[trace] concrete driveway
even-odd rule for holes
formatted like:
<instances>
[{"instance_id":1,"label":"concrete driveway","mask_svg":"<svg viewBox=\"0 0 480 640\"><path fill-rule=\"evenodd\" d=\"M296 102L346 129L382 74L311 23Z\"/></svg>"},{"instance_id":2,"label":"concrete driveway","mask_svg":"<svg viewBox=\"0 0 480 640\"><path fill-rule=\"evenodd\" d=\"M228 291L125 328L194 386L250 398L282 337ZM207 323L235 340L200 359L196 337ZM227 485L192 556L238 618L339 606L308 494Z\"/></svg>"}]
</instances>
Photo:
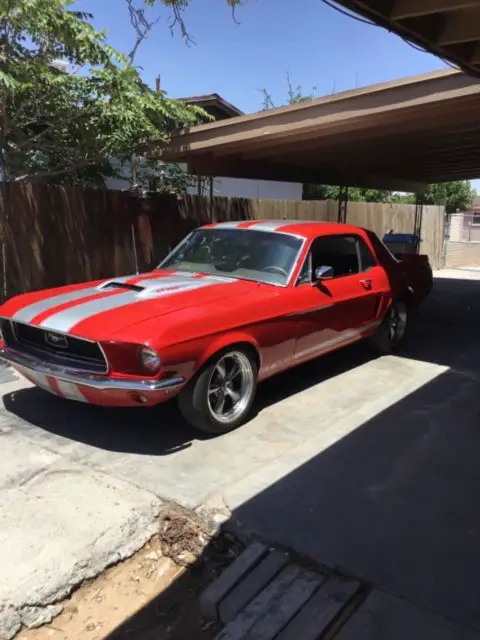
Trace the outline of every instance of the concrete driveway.
<instances>
[{"instance_id":1,"label":"concrete driveway","mask_svg":"<svg viewBox=\"0 0 480 640\"><path fill-rule=\"evenodd\" d=\"M262 384L253 421L236 432L217 439L202 439L181 421L174 404L153 409L111 410L66 401L32 388L23 381L6 379L1 385L4 406L0 410L0 600L5 628L31 616L48 615L46 606L59 600L77 583L139 548L153 532L156 517L166 500L194 509L212 500L226 503L235 522L333 567L337 567L405 599L445 615L469 627L480 629L477 582L480 574L480 518L477 504L480 487L479 377L480 273L457 271L437 279L435 293L413 321L409 346L401 356L376 358L361 345L327 357Z\"/></svg>"}]
</instances>

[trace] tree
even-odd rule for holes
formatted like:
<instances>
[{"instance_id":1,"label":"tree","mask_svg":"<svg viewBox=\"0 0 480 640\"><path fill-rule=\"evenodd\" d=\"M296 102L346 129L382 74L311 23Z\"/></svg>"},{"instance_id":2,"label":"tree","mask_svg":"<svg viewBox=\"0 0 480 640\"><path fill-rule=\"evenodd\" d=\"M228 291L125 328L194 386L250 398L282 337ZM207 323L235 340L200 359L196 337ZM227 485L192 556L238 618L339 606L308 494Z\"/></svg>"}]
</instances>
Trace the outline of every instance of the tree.
<instances>
[{"instance_id":1,"label":"tree","mask_svg":"<svg viewBox=\"0 0 480 640\"><path fill-rule=\"evenodd\" d=\"M126 57L109 46L104 33L96 31L91 24L91 15L69 10L73 0L0 0L0 96L2 108L0 127L0 149L3 172L7 178L16 181L44 180L74 184L99 184L111 170L108 159L112 157L127 158L133 153L142 153L153 145L167 141L175 124L190 125L207 116L202 110L168 98L164 92L154 92L144 85L139 74ZM56 60L68 61L71 73L59 69Z\"/></svg>"},{"instance_id":2,"label":"tree","mask_svg":"<svg viewBox=\"0 0 480 640\"><path fill-rule=\"evenodd\" d=\"M371 189L365 189L354 187L349 187L347 200L351 202L368 202L387 203L392 201L394 196L391 191ZM336 200L339 196L339 187L328 185L304 184L303 197L306 200L318 200L331 199Z\"/></svg>"},{"instance_id":3,"label":"tree","mask_svg":"<svg viewBox=\"0 0 480 640\"><path fill-rule=\"evenodd\" d=\"M309 101L316 97L316 87L313 87L311 94L304 94L301 85L293 86L289 72L286 73L287 91L287 97L284 104L291 105ZM263 110L268 110L279 106L275 104L271 95L267 89L264 88L260 90L263 96Z\"/></svg>"},{"instance_id":4,"label":"tree","mask_svg":"<svg viewBox=\"0 0 480 640\"><path fill-rule=\"evenodd\" d=\"M467 180L460 181L441 183L429 185L425 194L425 203L435 205L445 206L447 213L454 213L458 211L466 211L472 206L473 201L477 194L475 190Z\"/></svg>"}]
</instances>

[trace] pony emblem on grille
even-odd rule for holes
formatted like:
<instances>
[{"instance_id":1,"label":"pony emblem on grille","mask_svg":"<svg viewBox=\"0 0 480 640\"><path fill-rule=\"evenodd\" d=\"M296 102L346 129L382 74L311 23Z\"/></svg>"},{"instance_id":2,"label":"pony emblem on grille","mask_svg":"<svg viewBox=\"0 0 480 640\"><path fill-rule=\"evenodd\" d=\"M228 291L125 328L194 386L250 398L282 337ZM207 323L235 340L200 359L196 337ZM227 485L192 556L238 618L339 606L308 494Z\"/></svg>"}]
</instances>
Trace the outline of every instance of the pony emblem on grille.
<instances>
[{"instance_id":1,"label":"pony emblem on grille","mask_svg":"<svg viewBox=\"0 0 480 640\"><path fill-rule=\"evenodd\" d=\"M68 348L68 341L66 337L62 334L51 332L46 332L44 337L47 344L54 347L59 348Z\"/></svg>"}]
</instances>

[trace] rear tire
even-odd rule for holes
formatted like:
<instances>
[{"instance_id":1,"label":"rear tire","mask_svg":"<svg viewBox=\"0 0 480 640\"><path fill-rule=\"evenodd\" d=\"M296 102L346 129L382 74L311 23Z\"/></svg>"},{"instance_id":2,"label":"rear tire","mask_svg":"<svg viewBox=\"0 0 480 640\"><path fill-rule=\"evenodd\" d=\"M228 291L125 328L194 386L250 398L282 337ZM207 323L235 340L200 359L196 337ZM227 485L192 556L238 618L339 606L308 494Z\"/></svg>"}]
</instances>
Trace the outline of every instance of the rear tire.
<instances>
[{"instance_id":1,"label":"rear tire","mask_svg":"<svg viewBox=\"0 0 480 640\"><path fill-rule=\"evenodd\" d=\"M395 300L388 310L377 332L371 339L372 346L378 351L385 354L395 353L401 347L405 339L408 325L408 312L406 304L401 300Z\"/></svg>"},{"instance_id":2,"label":"rear tire","mask_svg":"<svg viewBox=\"0 0 480 640\"><path fill-rule=\"evenodd\" d=\"M247 350L239 347L226 349L215 355L194 377L181 392L178 398L179 409L186 421L196 428L206 433L220 435L234 430L246 421L254 400L257 384L258 367L254 358Z\"/></svg>"}]
</instances>

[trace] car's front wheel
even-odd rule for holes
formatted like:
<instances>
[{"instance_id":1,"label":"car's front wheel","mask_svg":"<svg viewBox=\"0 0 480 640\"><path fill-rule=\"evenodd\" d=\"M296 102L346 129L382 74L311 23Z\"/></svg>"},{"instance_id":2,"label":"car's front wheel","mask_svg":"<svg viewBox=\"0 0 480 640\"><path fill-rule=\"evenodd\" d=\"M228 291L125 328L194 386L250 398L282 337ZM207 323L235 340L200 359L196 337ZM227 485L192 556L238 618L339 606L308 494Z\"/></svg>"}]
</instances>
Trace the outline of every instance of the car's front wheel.
<instances>
[{"instance_id":1,"label":"car's front wheel","mask_svg":"<svg viewBox=\"0 0 480 640\"><path fill-rule=\"evenodd\" d=\"M226 349L217 354L206 364L180 393L178 400L180 410L184 418L193 426L205 432L213 434L221 434L226 433L240 426L247 418L254 400L257 384L257 365L255 359L248 349L239 348Z\"/></svg>"},{"instance_id":2,"label":"car's front wheel","mask_svg":"<svg viewBox=\"0 0 480 640\"><path fill-rule=\"evenodd\" d=\"M372 339L373 346L383 353L392 353L398 350L404 341L406 336L408 321L408 312L406 304L401 300L397 300L392 303L385 316L377 332Z\"/></svg>"}]
</instances>

